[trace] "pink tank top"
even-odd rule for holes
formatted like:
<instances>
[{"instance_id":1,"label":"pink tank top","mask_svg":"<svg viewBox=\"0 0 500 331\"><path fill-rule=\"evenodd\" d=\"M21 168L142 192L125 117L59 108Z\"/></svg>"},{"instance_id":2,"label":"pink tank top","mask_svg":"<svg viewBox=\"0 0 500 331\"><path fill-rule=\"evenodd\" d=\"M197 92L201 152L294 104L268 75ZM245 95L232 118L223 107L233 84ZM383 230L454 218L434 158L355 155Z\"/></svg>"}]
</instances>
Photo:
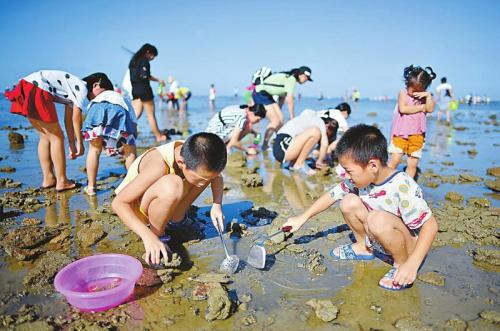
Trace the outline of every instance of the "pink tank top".
<instances>
[{"instance_id":1,"label":"pink tank top","mask_svg":"<svg viewBox=\"0 0 500 331\"><path fill-rule=\"evenodd\" d=\"M424 134L426 131L426 115L424 112L420 112L413 114L402 114L399 110L398 104L396 104L393 115L393 118L391 130L391 136L397 136L406 138L411 135ZM408 95L407 91L404 91L406 95L406 105L420 105L424 103L421 99L417 99L412 97Z\"/></svg>"}]
</instances>

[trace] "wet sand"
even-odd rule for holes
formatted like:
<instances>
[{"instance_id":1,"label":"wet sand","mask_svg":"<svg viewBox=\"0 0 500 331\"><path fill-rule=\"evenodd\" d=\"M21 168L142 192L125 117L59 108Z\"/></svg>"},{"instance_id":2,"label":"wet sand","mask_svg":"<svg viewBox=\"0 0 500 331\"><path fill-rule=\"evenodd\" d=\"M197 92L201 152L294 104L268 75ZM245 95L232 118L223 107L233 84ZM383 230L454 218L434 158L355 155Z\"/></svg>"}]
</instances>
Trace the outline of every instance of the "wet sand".
<instances>
[{"instance_id":1,"label":"wet sand","mask_svg":"<svg viewBox=\"0 0 500 331\"><path fill-rule=\"evenodd\" d=\"M313 219L298 233L282 242L266 242L268 260L264 270L257 270L245 263L251 245L264 235L278 228L286 218L301 211L338 180L334 176L321 174L307 179L281 171L267 153L250 158L237 153L232 154L225 173L224 209L228 233L224 234L230 250L239 256L242 262L239 271L228 280L204 274L217 271L224 254L208 215L211 192L204 193L195 203L192 215L204 228L204 240L189 233L184 243L172 242L170 246L182 259L182 263L161 271L152 271L144 282L151 286L136 286L135 296L127 303L102 313L81 313L71 308L60 294L55 293L51 283L55 272L71 260L102 252L115 252L140 257L144 249L138 237L126 229L109 208L113 190L120 182L125 170L117 159L102 157L99 174L98 196L90 198L78 190L61 194L33 189L39 186L41 178L36 152L36 135L23 118L9 114L0 120L0 127L10 126L25 137L25 145L9 145L8 130L0 130L0 142L3 147L0 157L0 180L4 214L0 223L0 329L57 329L80 330L92 327L105 329L250 330L312 329L317 330L345 329L456 330L497 330L499 326L500 259L498 222L500 211L499 193L489 188L498 188L498 170L486 169L499 167L499 103L469 109L463 106L456 112L452 128L437 124L435 118L428 119L429 128L419 181L440 225L437 239L412 288L402 292L385 291L377 286L378 281L391 267L381 258L370 262L334 262L329 257L329 251L338 245L350 242L351 237L337 208L333 208ZM187 119L165 112L159 112L161 127L174 127L187 135L203 128L209 117L205 98L194 97ZM349 123L375 123L388 135L394 102L364 102L355 105ZM84 158L68 162L69 177L85 183L87 175L81 171ZM145 148L153 144L145 119L141 117L139 146ZM313 99L302 98L299 108L320 108L320 103ZM220 99L219 104L234 104L241 100ZM2 100L0 108L6 114L8 104ZM325 104L335 106L338 99Z\"/></svg>"}]
</instances>

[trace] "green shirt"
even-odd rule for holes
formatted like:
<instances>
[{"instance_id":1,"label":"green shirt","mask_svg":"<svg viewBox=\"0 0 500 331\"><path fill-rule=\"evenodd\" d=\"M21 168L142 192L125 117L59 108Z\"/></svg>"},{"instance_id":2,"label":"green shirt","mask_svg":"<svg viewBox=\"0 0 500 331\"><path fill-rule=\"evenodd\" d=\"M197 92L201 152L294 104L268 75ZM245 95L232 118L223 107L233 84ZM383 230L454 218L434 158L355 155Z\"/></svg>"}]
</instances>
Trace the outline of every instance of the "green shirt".
<instances>
[{"instance_id":1,"label":"green shirt","mask_svg":"<svg viewBox=\"0 0 500 331\"><path fill-rule=\"evenodd\" d=\"M295 85L297 81L293 75L288 75L284 73L275 73L270 76L264 80L262 84L256 86L255 90L258 92L265 91L271 95L284 96L288 94L293 94ZM273 86L277 84L279 86Z\"/></svg>"}]
</instances>

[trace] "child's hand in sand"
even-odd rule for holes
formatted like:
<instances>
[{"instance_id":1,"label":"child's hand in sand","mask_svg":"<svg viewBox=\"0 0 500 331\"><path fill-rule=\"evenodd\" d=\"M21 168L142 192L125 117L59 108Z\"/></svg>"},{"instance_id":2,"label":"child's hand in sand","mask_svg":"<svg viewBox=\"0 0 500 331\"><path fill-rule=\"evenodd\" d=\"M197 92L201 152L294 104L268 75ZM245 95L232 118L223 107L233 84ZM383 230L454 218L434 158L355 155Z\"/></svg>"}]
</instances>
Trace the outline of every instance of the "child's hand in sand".
<instances>
[{"instance_id":1,"label":"child's hand in sand","mask_svg":"<svg viewBox=\"0 0 500 331\"><path fill-rule=\"evenodd\" d=\"M290 217L283 225L283 227L287 226L291 226L292 228L290 231L290 233L294 233L294 232L299 230L307 220L308 219L301 215L297 215L299 216Z\"/></svg>"},{"instance_id":2,"label":"child's hand in sand","mask_svg":"<svg viewBox=\"0 0 500 331\"><path fill-rule=\"evenodd\" d=\"M222 232L224 229L224 216L222 212L222 209L221 204L214 203L212 206L210 213L211 219L215 228L218 230L220 229Z\"/></svg>"},{"instance_id":3,"label":"child's hand in sand","mask_svg":"<svg viewBox=\"0 0 500 331\"><path fill-rule=\"evenodd\" d=\"M168 255L167 250L170 251L167 245L160 240L153 232L149 232L151 233L146 234L143 240L144 245L145 249L144 259L147 264L160 264L162 255L168 261Z\"/></svg>"}]
</instances>

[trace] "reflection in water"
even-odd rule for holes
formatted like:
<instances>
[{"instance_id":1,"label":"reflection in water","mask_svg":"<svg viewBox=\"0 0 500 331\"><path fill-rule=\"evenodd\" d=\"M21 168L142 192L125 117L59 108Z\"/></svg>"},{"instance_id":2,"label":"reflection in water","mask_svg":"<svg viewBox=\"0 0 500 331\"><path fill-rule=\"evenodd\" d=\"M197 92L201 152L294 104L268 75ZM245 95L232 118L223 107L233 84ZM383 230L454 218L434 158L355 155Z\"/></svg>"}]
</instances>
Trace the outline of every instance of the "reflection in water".
<instances>
[{"instance_id":1,"label":"reflection in water","mask_svg":"<svg viewBox=\"0 0 500 331\"><path fill-rule=\"evenodd\" d=\"M378 282L389 269L389 266L371 262L365 263L361 262L353 263L352 283L340 291L333 300L336 302L342 301L344 302L341 308L338 321L343 324L356 323L351 325L354 329L362 329L366 330L375 327L378 329L393 329L393 323L401 317L421 314L421 308L420 293L417 285L402 292L384 290L378 286ZM382 309L384 318L380 315L374 312L379 307Z\"/></svg>"},{"instance_id":2,"label":"reflection in water","mask_svg":"<svg viewBox=\"0 0 500 331\"><path fill-rule=\"evenodd\" d=\"M449 152L448 151L449 147L453 140L454 134L454 129L449 126L439 123L435 127L430 133L430 136L428 140L428 144L430 148L431 159L439 159Z\"/></svg>"},{"instance_id":3,"label":"reflection in water","mask_svg":"<svg viewBox=\"0 0 500 331\"><path fill-rule=\"evenodd\" d=\"M48 226L54 227L59 225L71 223L69 198L68 194L64 193L62 194L58 194L56 202L48 206L45 210L45 224Z\"/></svg>"}]
</instances>

